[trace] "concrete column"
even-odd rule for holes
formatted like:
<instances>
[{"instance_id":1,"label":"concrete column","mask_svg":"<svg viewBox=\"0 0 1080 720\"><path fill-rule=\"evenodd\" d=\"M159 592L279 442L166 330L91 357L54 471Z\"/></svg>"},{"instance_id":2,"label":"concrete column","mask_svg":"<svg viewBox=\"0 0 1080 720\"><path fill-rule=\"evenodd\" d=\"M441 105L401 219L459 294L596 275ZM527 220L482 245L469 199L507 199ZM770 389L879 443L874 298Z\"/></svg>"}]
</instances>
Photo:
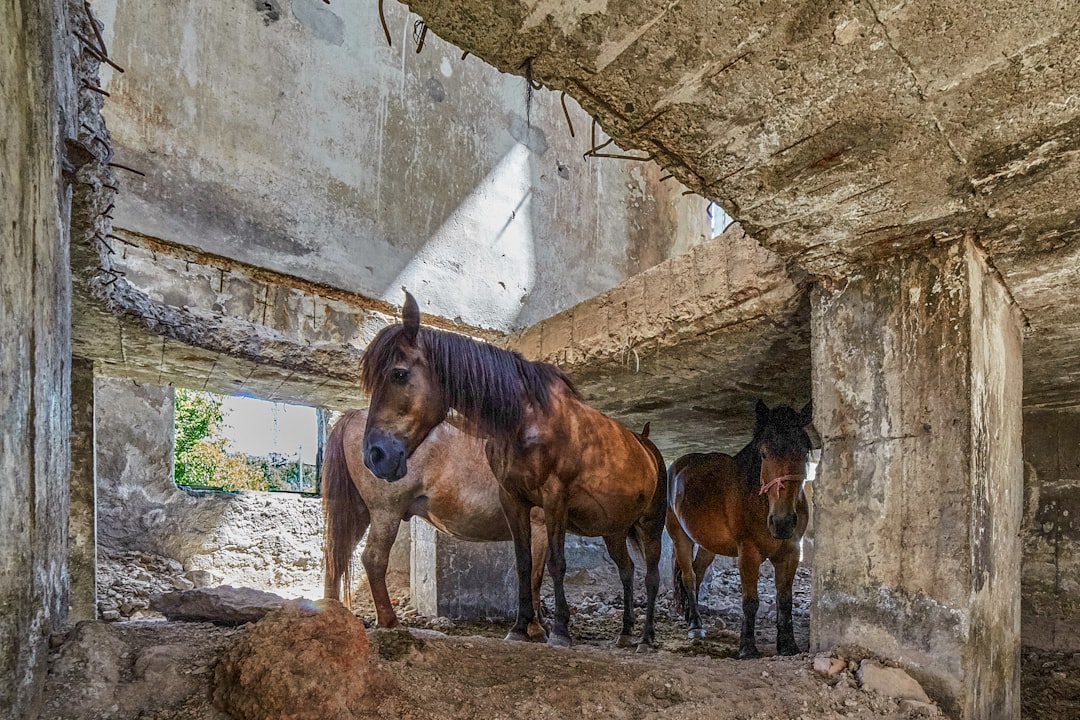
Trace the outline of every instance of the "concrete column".
<instances>
[{"instance_id":1,"label":"concrete column","mask_svg":"<svg viewBox=\"0 0 1080 720\"><path fill-rule=\"evenodd\" d=\"M516 578L513 548L510 542L472 542L460 540L438 531L427 522L414 518L411 522L412 537L411 550L411 595L418 612L428 617L472 618L479 619L512 617L516 611Z\"/></svg>"},{"instance_id":2,"label":"concrete column","mask_svg":"<svg viewBox=\"0 0 1080 720\"><path fill-rule=\"evenodd\" d=\"M68 524L68 569L70 581L69 602L69 622L96 619L96 577L97 573L96 552L96 495L94 368L92 361L73 357L71 372L71 443L70 508Z\"/></svg>"},{"instance_id":3,"label":"concrete column","mask_svg":"<svg viewBox=\"0 0 1080 720\"><path fill-rule=\"evenodd\" d=\"M929 249L924 254L866 267L860 275L816 289L813 300L813 382L816 426L824 438L823 459L815 485L816 537L811 644L816 650L853 642L902 663L955 718L1017 718L1019 714L1020 566L1022 371L1020 318L1005 289L974 244L966 240Z\"/></svg>"},{"instance_id":4,"label":"concrete column","mask_svg":"<svg viewBox=\"0 0 1080 720\"><path fill-rule=\"evenodd\" d=\"M1080 647L1080 412L1033 410L1024 413L1025 501L1022 573L1022 636L1024 645L1056 650L1072 650Z\"/></svg>"}]
</instances>

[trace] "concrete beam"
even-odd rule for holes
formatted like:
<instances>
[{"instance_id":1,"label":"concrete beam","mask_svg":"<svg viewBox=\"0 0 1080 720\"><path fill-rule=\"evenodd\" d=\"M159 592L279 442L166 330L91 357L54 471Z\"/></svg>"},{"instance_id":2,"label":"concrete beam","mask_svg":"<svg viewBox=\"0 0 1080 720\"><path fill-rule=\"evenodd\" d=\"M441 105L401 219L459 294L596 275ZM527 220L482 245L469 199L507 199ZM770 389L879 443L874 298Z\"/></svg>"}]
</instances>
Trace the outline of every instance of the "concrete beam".
<instances>
[{"instance_id":1,"label":"concrete beam","mask_svg":"<svg viewBox=\"0 0 1080 720\"><path fill-rule=\"evenodd\" d=\"M441 617L479 619L513 617L517 607L516 595L517 585L513 547L511 542L469 542L438 532L433 526L418 518L410 520L411 532L411 554L410 563L412 600L419 613L431 617Z\"/></svg>"},{"instance_id":2,"label":"concrete beam","mask_svg":"<svg viewBox=\"0 0 1080 720\"><path fill-rule=\"evenodd\" d=\"M749 438L753 423L752 404L756 398L800 406L810 398L808 293L804 275L791 271L781 258L746 235L738 225L732 225L721 235L680 256L665 261L610 290L509 337L506 343L527 357L557 363L575 380L587 401L638 430L645 422L651 422L651 436L670 461L687 452L709 450L737 451Z\"/></svg>"},{"instance_id":3,"label":"concrete beam","mask_svg":"<svg viewBox=\"0 0 1080 720\"><path fill-rule=\"evenodd\" d=\"M907 666L951 716L968 720L1019 716L1020 579L1021 441L1021 340L1019 312L977 248L965 239L907 259L869 267L844 282L822 284L813 297L815 423L824 439L823 457L815 487L815 548L813 648L822 649L847 643L864 645Z\"/></svg>"}]
</instances>

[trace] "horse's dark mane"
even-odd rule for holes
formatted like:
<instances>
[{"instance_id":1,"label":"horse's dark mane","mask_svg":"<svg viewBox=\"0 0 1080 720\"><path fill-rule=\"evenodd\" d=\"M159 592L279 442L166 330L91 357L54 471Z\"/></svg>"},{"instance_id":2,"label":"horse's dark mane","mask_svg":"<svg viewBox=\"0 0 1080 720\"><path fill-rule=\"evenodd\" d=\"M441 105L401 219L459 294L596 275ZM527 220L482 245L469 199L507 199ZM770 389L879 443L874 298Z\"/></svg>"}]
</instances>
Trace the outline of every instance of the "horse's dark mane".
<instances>
[{"instance_id":1,"label":"horse's dark mane","mask_svg":"<svg viewBox=\"0 0 1080 720\"><path fill-rule=\"evenodd\" d=\"M416 340L435 376L442 393L445 407L455 409L490 437L506 439L516 434L524 418L527 405L532 402L545 411L551 410L550 386L561 381L576 398L579 394L569 378L558 368L551 364L526 360L520 353L510 351L454 333L421 326ZM383 329L369 345L361 360L361 386L368 395L386 378L387 371L404 356L400 344L406 342L404 325L394 325Z\"/></svg>"},{"instance_id":2,"label":"horse's dark mane","mask_svg":"<svg viewBox=\"0 0 1080 720\"><path fill-rule=\"evenodd\" d=\"M769 410L767 419L763 421L759 418L756 423L753 438L734 458L743 472L744 481L748 488L756 492L760 481L761 461L759 447L762 442L766 442L772 452L783 455L809 452L811 448L809 437L800 420L799 413L787 405L780 405Z\"/></svg>"}]
</instances>

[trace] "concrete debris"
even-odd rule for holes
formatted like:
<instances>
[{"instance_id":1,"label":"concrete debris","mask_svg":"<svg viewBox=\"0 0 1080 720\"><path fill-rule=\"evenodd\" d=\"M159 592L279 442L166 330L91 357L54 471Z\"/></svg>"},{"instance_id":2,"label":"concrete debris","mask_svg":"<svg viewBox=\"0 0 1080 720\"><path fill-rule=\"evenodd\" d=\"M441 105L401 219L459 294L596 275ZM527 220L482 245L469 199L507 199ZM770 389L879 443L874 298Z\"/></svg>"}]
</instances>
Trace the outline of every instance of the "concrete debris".
<instances>
[{"instance_id":1,"label":"concrete debris","mask_svg":"<svg viewBox=\"0 0 1080 720\"><path fill-rule=\"evenodd\" d=\"M154 594L150 600L150 608L162 613L170 620L205 622L227 625L237 625L260 620L270 612L280 608L286 602L285 598L275 594L250 588L237 588L227 585L214 588L203 588Z\"/></svg>"},{"instance_id":2,"label":"concrete debris","mask_svg":"<svg viewBox=\"0 0 1080 720\"><path fill-rule=\"evenodd\" d=\"M932 703L920 684L905 671L899 668L886 666L875 660L865 658L861 663L857 676L864 690L874 692L904 700L912 700L926 704Z\"/></svg>"}]
</instances>

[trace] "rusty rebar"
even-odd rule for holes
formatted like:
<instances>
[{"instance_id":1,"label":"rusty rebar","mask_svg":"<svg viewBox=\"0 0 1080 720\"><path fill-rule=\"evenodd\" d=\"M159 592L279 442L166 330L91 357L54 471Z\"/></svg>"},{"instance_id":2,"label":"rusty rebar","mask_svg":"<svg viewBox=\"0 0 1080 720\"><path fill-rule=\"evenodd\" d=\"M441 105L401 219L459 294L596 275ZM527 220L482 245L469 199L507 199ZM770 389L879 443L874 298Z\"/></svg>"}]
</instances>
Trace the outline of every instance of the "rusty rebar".
<instances>
[{"instance_id":1,"label":"rusty rebar","mask_svg":"<svg viewBox=\"0 0 1080 720\"><path fill-rule=\"evenodd\" d=\"M562 92L560 96L560 100L564 116L568 124L570 136L573 138L576 137L575 132L569 113L566 103L566 93Z\"/></svg>"},{"instance_id":2,"label":"rusty rebar","mask_svg":"<svg viewBox=\"0 0 1080 720\"><path fill-rule=\"evenodd\" d=\"M378 0L378 12L380 21L384 34L384 35L389 47L392 47L391 35L388 29L387 22L385 17L383 4L384 0Z\"/></svg>"},{"instance_id":3,"label":"rusty rebar","mask_svg":"<svg viewBox=\"0 0 1080 720\"><path fill-rule=\"evenodd\" d=\"M107 166L111 167L126 170L142 177L146 177L146 173L143 172L122 164L113 162L109 162Z\"/></svg>"}]
</instances>

